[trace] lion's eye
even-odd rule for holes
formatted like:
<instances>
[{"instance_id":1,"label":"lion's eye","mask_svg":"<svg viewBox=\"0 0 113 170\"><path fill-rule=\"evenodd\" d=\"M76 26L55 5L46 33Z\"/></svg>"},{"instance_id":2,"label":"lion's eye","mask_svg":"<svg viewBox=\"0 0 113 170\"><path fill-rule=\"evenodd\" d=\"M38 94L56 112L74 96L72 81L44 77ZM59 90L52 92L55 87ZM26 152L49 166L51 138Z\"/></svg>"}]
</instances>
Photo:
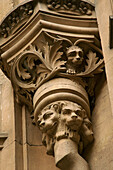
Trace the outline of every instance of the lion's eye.
<instances>
[{"instance_id":1,"label":"lion's eye","mask_svg":"<svg viewBox=\"0 0 113 170\"><path fill-rule=\"evenodd\" d=\"M90 129L92 128L91 123L86 122L88 123L86 123L85 121L85 124L89 130Z\"/></svg>"},{"instance_id":2,"label":"lion's eye","mask_svg":"<svg viewBox=\"0 0 113 170\"><path fill-rule=\"evenodd\" d=\"M83 55L81 51L79 51L79 56L82 57L82 55Z\"/></svg>"},{"instance_id":3,"label":"lion's eye","mask_svg":"<svg viewBox=\"0 0 113 170\"><path fill-rule=\"evenodd\" d=\"M44 115L43 117L45 121L47 119L49 118L50 118L50 117L53 113L54 112L50 112L45 114Z\"/></svg>"}]
</instances>

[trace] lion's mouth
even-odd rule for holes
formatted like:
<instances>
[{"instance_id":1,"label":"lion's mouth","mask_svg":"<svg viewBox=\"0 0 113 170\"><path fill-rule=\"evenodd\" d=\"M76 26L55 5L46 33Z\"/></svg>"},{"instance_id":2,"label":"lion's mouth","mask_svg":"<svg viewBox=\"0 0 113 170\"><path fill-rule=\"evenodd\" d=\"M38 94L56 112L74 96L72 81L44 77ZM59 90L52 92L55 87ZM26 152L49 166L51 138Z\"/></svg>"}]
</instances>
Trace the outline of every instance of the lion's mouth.
<instances>
[{"instance_id":1,"label":"lion's mouth","mask_svg":"<svg viewBox=\"0 0 113 170\"><path fill-rule=\"evenodd\" d=\"M72 60L72 63L76 65L76 64L80 64L78 65L82 64L82 61L80 60L75 59L77 60Z\"/></svg>"},{"instance_id":2,"label":"lion's mouth","mask_svg":"<svg viewBox=\"0 0 113 170\"><path fill-rule=\"evenodd\" d=\"M71 121L67 123L67 126L74 130L76 130L81 126L81 122L79 121L74 122L76 121Z\"/></svg>"},{"instance_id":3,"label":"lion's mouth","mask_svg":"<svg viewBox=\"0 0 113 170\"><path fill-rule=\"evenodd\" d=\"M54 122L52 126L52 128L56 127L58 124L58 122Z\"/></svg>"},{"instance_id":4,"label":"lion's mouth","mask_svg":"<svg viewBox=\"0 0 113 170\"><path fill-rule=\"evenodd\" d=\"M51 127L52 128L48 127L46 131L48 133L55 132L56 128L58 124L58 122L54 122Z\"/></svg>"}]
</instances>

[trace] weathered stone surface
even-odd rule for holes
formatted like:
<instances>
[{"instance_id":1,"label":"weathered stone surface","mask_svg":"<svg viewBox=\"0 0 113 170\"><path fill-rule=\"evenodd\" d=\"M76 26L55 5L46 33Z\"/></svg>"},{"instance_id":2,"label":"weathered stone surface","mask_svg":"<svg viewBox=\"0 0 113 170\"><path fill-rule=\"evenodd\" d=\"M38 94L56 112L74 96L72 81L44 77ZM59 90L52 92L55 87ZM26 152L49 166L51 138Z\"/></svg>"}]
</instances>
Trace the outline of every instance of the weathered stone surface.
<instances>
[{"instance_id":1,"label":"weathered stone surface","mask_svg":"<svg viewBox=\"0 0 113 170\"><path fill-rule=\"evenodd\" d=\"M102 44L102 49L101 51L100 42L95 15L94 7L91 3L86 9L85 5L88 3L84 0L80 8L79 0L77 10L69 3L60 7L58 2L56 6L55 1L49 0L48 6L40 1L34 10L33 18L29 20L24 29L19 26L17 30L12 30L8 41L6 34L2 38L0 47L2 48L0 61L0 65L3 70L9 77L12 81L13 87L8 79L0 72L0 131L2 135L4 131L9 136L3 143L0 152L0 170L7 170L57 170L56 166L63 170L111 170L113 169L113 146L112 141L113 135L112 100L113 68L112 70L113 63L112 50L109 49L109 22L108 18L111 13L110 1L95 1L100 36ZM0 5L0 20L14 7L24 1L22 0L1 0ZM107 81L102 73L99 78L94 74L102 72L103 60L102 51L104 55ZM43 134L42 135L37 126L32 124L35 120ZM48 155L53 155L55 159L46 155L46 151ZM47 151L42 145L43 138L43 144L47 147ZM34 111L31 106L34 102ZM24 102L31 107L23 105ZM101 9L107 9L104 13ZM68 7L68 11L64 10ZM69 84L73 83L73 87ZM94 0L89 1L94 3ZM77 12L76 17L74 12ZM87 145L93 142L90 146ZM46 14L46 9L48 13ZM80 20L78 19L82 16ZM94 134L94 143L93 141Z\"/></svg>"},{"instance_id":2,"label":"weathered stone surface","mask_svg":"<svg viewBox=\"0 0 113 170\"><path fill-rule=\"evenodd\" d=\"M93 145L91 145L88 151L88 147L84 153L84 156L87 160L88 161L91 168L91 170L98 170L102 169L105 170L109 169L112 170L113 166L112 159L112 140L113 136L112 132L113 126L113 121L110 106L110 102L109 98L108 87L106 81L104 81L104 77L102 77L100 85L97 87L96 92L96 96L95 107L93 111L92 120L93 125L94 135L95 140Z\"/></svg>"},{"instance_id":3,"label":"weathered stone surface","mask_svg":"<svg viewBox=\"0 0 113 170\"><path fill-rule=\"evenodd\" d=\"M28 158L30 161L28 162L28 166L30 170L38 170L36 169L41 170L57 170L59 169L55 167L55 165L54 158L50 157L48 157L47 153L46 155L46 151L45 147L41 146L28 146Z\"/></svg>"},{"instance_id":4,"label":"weathered stone surface","mask_svg":"<svg viewBox=\"0 0 113 170\"><path fill-rule=\"evenodd\" d=\"M113 80L112 74L113 76L113 70L112 66L113 62L113 49L110 49L110 27L109 16L112 15L112 1L108 0L109 1L104 0L100 2L97 0L95 0L96 10L97 17L99 29L101 40L103 51L105 63L106 73L108 84L108 88L111 105L112 111L113 113L113 103L112 105L113 97L113 92L112 88ZM106 9L106 12L103 13L103 10L100 9Z\"/></svg>"},{"instance_id":5,"label":"weathered stone surface","mask_svg":"<svg viewBox=\"0 0 113 170\"><path fill-rule=\"evenodd\" d=\"M14 1L12 0L5 0L7 1L1 0L0 3L0 20L2 20L10 10L12 10L14 6Z\"/></svg>"}]
</instances>

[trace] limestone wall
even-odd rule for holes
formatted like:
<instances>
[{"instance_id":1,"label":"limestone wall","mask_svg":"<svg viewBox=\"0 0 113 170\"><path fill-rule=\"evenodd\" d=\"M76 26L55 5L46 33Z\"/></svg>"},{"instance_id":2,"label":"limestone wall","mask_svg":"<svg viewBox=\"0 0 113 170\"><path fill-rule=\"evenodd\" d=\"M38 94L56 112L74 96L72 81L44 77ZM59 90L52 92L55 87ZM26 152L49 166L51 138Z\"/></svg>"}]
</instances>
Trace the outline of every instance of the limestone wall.
<instances>
[{"instance_id":1,"label":"limestone wall","mask_svg":"<svg viewBox=\"0 0 113 170\"><path fill-rule=\"evenodd\" d=\"M9 80L5 77L1 71L0 72L0 134L6 133L8 134L8 138L6 140L3 145L4 147L0 152L0 170L52 170L57 170L56 166L55 168L54 158L47 155L46 152L46 148L42 145L41 138L41 133L38 129L37 127L32 124L32 119L30 118L30 114L27 110L25 106L22 107L21 105L16 103L16 101L14 101L14 97L13 90L12 86Z\"/></svg>"},{"instance_id":2,"label":"limestone wall","mask_svg":"<svg viewBox=\"0 0 113 170\"><path fill-rule=\"evenodd\" d=\"M9 11L15 7L15 6L24 1L25 0L7 0L3 1L5 0L0 0L0 20L4 18Z\"/></svg>"},{"instance_id":3,"label":"limestone wall","mask_svg":"<svg viewBox=\"0 0 113 170\"><path fill-rule=\"evenodd\" d=\"M105 78L101 77L101 81L98 85L96 89L96 96L95 107L92 114L92 120L94 133L94 137L95 139L93 144L84 152L84 156L90 164L91 170L112 170L113 168L113 161L112 156L113 152L113 146L112 142L113 136L112 130L113 132L113 116L112 116L110 103L108 90L107 83L104 79Z\"/></svg>"},{"instance_id":4,"label":"limestone wall","mask_svg":"<svg viewBox=\"0 0 113 170\"><path fill-rule=\"evenodd\" d=\"M1 71L0 72L0 144L2 144L2 138L1 136L5 133L9 134L8 135L8 137L3 145L4 145L4 147L1 151L0 149L0 169L3 170L8 170L8 168L13 169L15 168L15 125L14 108L13 91L10 81L5 77Z\"/></svg>"}]
</instances>

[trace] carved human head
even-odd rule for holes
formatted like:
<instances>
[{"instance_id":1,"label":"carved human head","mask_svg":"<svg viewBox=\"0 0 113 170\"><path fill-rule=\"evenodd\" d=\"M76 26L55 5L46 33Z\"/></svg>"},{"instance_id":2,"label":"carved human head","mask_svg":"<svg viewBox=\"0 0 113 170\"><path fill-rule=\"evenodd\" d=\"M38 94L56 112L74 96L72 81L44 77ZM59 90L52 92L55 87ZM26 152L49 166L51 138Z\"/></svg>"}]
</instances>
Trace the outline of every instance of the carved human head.
<instances>
[{"instance_id":1,"label":"carved human head","mask_svg":"<svg viewBox=\"0 0 113 170\"><path fill-rule=\"evenodd\" d=\"M82 64L83 60L83 50L79 47L74 45L68 48L66 53L68 60L69 61L73 63L74 65L78 65Z\"/></svg>"},{"instance_id":2,"label":"carved human head","mask_svg":"<svg viewBox=\"0 0 113 170\"><path fill-rule=\"evenodd\" d=\"M79 104L71 102L65 102L67 103L63 105L61 114L61 118L65 123L67 127L71 129L71 130L78 131L82 124L85 113L85 111Z\"/></svg>"}]
</instances>

